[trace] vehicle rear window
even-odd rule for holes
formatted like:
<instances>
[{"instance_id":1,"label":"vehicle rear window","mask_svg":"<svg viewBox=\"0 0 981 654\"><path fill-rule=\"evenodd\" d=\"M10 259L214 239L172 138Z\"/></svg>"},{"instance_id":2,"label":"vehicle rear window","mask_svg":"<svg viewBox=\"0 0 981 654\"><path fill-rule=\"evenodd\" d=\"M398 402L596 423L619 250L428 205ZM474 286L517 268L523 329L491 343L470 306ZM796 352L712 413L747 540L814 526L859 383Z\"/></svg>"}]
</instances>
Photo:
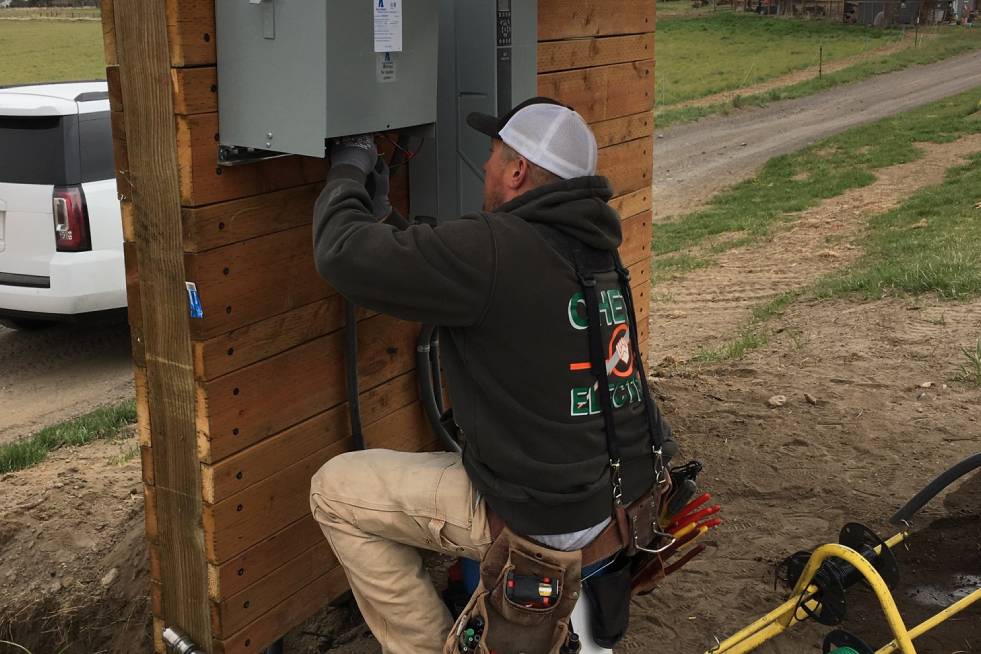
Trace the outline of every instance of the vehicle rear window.
<instances>
[{"instance_id":1,"label":"vehicle rear window","mask_svg":"<svg viewBox=\"0 0 981 654\"><path fill-rule=\"evenodd\" d=\"M79 147L82 181L87 182L99 181L114 178L115 174L113 146L109 111L79 115L78 119L79 129Z\"/></svg>"},{"instance_id":2,"label":"vehicle rear window","mask_svg":"<svg viewBox=\"0 0 981 654\"><path fill-rule=\"evenodd\" d=\"M64 185L78 183L77 140L77 116L62 117L58 116L30 117L0 116L0 182L27 184Z\"/></svg>"}]
</instances>

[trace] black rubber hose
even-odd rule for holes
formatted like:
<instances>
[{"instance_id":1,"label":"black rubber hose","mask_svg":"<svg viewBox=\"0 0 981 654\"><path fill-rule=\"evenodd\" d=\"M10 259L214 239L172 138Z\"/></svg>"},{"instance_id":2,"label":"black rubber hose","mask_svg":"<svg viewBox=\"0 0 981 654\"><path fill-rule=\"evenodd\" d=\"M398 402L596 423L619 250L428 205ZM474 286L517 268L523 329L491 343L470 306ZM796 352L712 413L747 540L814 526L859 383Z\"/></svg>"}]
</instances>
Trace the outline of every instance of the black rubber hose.
<instances>
[{"instance_id":1,"label":"black rubber hose","mask_svg":"<svg viewBox=\"0 0 981 654\"><path fill-rule=\"evenodd\" d=\"M970 472L981 467L981 452L978 452L954 466L940 475L914 497L889 520L893 524L899 526L909 522L915 514L921 510L928 502L953 483Z\"/></svg>"},{"instance_id":2,"label":"black rubber hose","mask_svg":"<svg viewBox=\"0 0 981 654\"><path fill-rule=\"evenodd\" d=\"M432 343L437 328L433 325L423 325L417 345L416 360L416 365L420 397L425 412L433 430L444 444L449 451L462 452L462 448L442 422L442 413L437 402L433 376L433 371L438 371L438 362L434 365L431 357L432 353Z\"/></svg>"},{"instance_id":3,"label":"black rubber hose","mask_svg":"<svg viewBox=\"0 0 981 654\"><path fill-rule=\"evenodd\" d=\"M358 347L357 306L349 300L345 300L345 332L346 342L345 355L346 379L351 431L355 451L365 449L360 401L358 369ZM390 168L397 167L405 163L408 146L408 136L400 135L396 149L391 158Z\"/></svg>"},{"instance_id":4,"label":"black rubber hose","mask_svg":"<svg viewBox=\"0 0 981 654\"><path fill-rule=\"evenodd\" d=\"M357 309L356 305L345 299L345 312L346 324L345 331L346 341L345 356L346 378L350 420L352 437L355 451L365 449L359 393Z\"/></svg>"},{"instance_id":5,"label":"black rubber hose","mask_svg":"<svg viewBox=\"0 0 981 654\"><path fill-rule=\"evenodd\" d=\"M430 372L433 383L433 394L436 406L440 415L444 415L445 409L443 398L443 392L442 377L440 363L440 354L439 329L435 327L430 342L431 350L429 355L430 363Z\"/></svg>"}]
</instances>

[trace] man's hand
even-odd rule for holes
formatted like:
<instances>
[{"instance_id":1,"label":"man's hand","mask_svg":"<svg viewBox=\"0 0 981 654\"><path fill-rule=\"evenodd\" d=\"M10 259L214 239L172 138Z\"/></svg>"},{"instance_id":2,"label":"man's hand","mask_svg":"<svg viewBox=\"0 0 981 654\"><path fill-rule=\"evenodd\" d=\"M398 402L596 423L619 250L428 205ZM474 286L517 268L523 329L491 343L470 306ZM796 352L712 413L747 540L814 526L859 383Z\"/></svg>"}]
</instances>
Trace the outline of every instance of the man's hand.
<instances>
[{"instance_id":1,"label":"man's hand","mask_svg":"<svg viewBox=\"0 0 981 654\"><path fill-rule=\"evenodd\" d=\"M374 168L368 176L366 184L366 188L372 197L373 213L380 221L384 220L389 217L392 211L392 207L389 196L390 192L390 170L384 159L379 157Z\"/></svg>"},{"instance_id":2,"label":"man's hand","mask_svg":"<svg viewBox=\"0 0 981 654\"><path fill-rule=\"evenodd\" d=\"M370 134L336 139L331 144L330 152L331 164L335 166L340 165L350 165L359 169L367 176L374 168L378 159L378 152L373 138Z\"/></svg>"}]
</instances>

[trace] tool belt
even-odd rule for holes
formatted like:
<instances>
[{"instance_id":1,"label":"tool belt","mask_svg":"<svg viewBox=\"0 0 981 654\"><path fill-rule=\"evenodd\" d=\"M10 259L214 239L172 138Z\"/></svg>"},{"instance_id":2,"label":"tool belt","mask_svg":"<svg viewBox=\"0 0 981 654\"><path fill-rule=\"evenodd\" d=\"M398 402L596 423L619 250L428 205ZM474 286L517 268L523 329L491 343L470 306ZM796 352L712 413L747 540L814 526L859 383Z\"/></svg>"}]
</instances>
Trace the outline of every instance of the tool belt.
<instances>
[{"instance_id":1,"label":"tool belt","mask_svg":"<svg viewBox=\"0 0 981 654\"><path fill-rule=\"evenodd\" d=\"M495 513L490 512L489 519L493 543L480 563L480 583L454 625L444 644L443 654L577 654L579 647L571 616L586 584L590 588L587 597L591 605L591 633L596 644L610 649L627 634L631 593L649 592L664 576L664 566L654 545L664 540L655 528L662 491L659 486L629 506L621 508L615 520L585 548L568 552L551 549L512 532ZM582 569L602 564L601 573L583 580Z\"/></svg>"},{"instance_id":2,"label":"tool belt","mask_svg":"<svg viewBox=\"0 0 981 654\"><path fill-rule=\"evenodd\" d=\"M583 549L568 552L553 550L512 532L496 513L489 512L489 522L493 543L481 563L480 583L447 639L443 654L494 652L500 654L524 652L531 654L573 654L578 651L570 617L583 592L583 584L588 586L587 598L591 605L591 634L599 646L611 648L625 636L628 628L630 598L632 594L649 592L665 577L664 566L657 549L665 540L657 525L663 488L658 485L631 505L618 507L610 524ZM529 580L542 588L543 595L515 596L516 580ZM583 579L582 570L599 566L599 573Z\"/></svg>"},{"instance_id":3,"label":"tool belt","mask_svg":"<svg viewBox=\"0 0 981 654\"><path fill-rule=\"evenodd\" d=\"M569 620L581 592L581 551L563 552L550 549L518 536L504 526L481 562L479 585L451 631L444 645L443 654L490 654L561 654L578 651L570 648L575 641Z\"/></svg>"},{"instance_id":4,"label":"tool belt","mask_svg":"<svg viewBox=\"0 0 981 654\"><path fill-rule=\"evenodd\" d=\"M611 559L620 554L632 558L646 553L639 550L636 545L642 542L645 549L657 549L653 545L663 542L665 534L655 532L653 518L657 514L660 496L664 495L664 490L652 490L627 507L619 507L613 520L598 536L581 550L581 566L586 568ZM491 537L495 540L508 529L503 520L488 507L488 519ZM636 592L644 592L643 588Z\"/></svg>"}]
</instances>

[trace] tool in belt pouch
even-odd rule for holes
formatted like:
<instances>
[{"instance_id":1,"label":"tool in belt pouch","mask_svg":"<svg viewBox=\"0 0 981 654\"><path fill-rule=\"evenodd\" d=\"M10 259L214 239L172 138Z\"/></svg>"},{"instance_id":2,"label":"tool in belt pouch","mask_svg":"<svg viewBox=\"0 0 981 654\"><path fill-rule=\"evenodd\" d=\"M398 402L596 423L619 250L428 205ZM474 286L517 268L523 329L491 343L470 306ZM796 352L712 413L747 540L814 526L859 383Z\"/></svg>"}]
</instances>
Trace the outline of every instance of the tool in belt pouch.
<instances>
[{"instance_id":1,"label":"tool in belt pouch","mask_svg":"<svg viewBox=\"0 0 981 654\"><path fill-rule=\"evenodd\" d=\"M481 562L479 586L450 632L443 649L444 654L476 653L515 654L560 654L572 635L570 619L581 592L581 551L563 552L550 549L516 535L505 527L498 536Z\"/></svg>"}]
</instances>

